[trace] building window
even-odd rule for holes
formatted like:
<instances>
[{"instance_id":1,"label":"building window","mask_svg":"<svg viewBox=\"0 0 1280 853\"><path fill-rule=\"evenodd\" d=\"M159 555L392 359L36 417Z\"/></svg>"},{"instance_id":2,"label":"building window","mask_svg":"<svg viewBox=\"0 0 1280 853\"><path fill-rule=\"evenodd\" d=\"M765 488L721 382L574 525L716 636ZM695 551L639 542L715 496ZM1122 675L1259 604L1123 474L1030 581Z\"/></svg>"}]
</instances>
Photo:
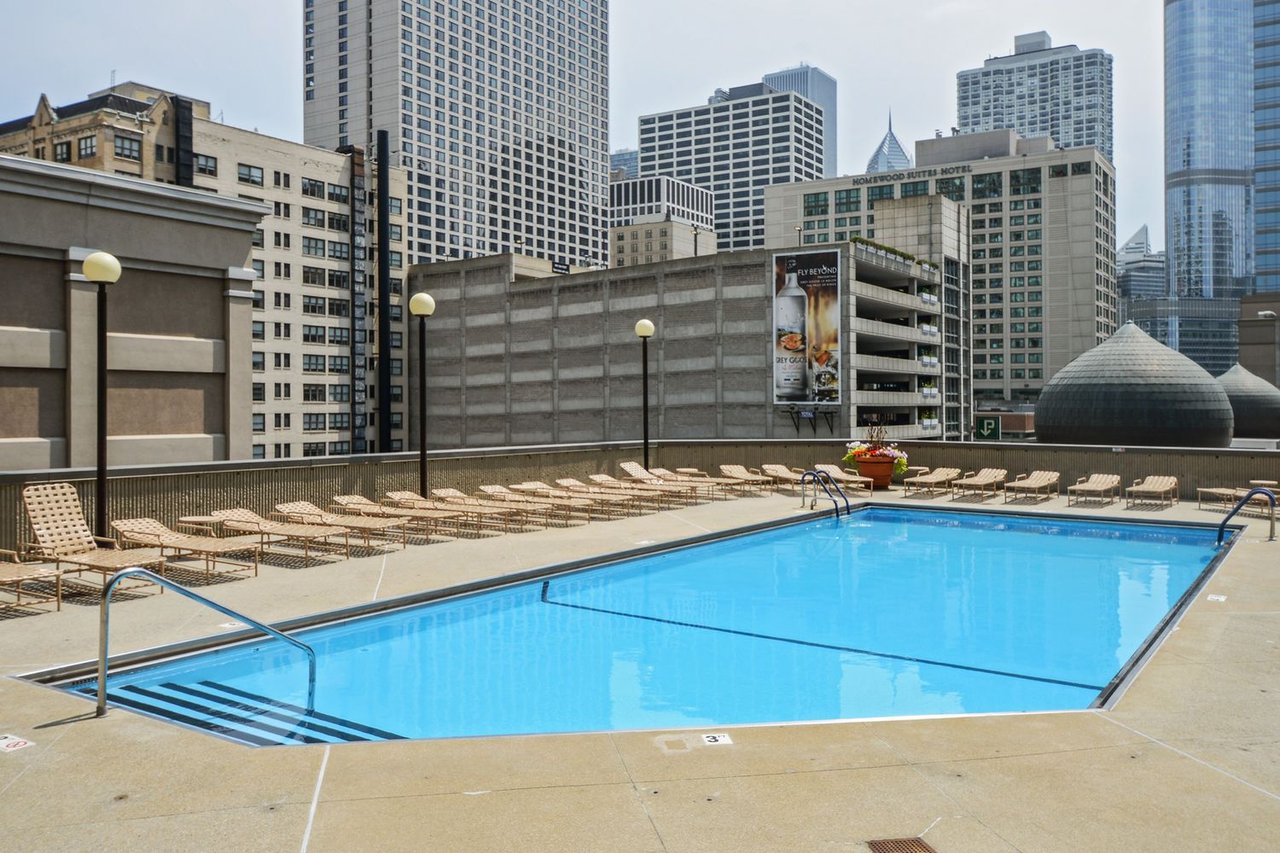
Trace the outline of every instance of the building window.
<instances>
[{"instance_id":1,"label":"building window","mask_svg":"<svg viewBox=\"0 0 1280 853\"><path fill-rule=\"evenodd\" d=\"M130 137L117 135L114 140L114 152L116 157L138 161L141 161L141 153L142 147L141 140Z\"/></svg>"},{"instance_id":2,"label":"building window","mask_svg":"<svg viewBox=\"0 0 1280 853\"><path fill-rule=\"evenodd\" d=\"M824 215L829 214L829 194L825 192L803 194L803 199L804 217Z\"/></svg>"},{"instance_id":3,"label":"building window","mask_svg":"<svg viewBox=\"0 0 1280 853\"><path fill-rule=\"evenodd\" d=\"M324 384L303 384L303 402L311 402L324 403L326 394Z\"/></svg>"},{"instance_id":4,"label":"building window","mask_svg":"<svg viewBox=\"0 0 1280 853\"><path fill-rule=\"evenodd\" d=\"M947 178L939 178L936 183L936 189L937 193L944 196L953 201L962 202L965 198L965 179L962 177L949 177Z\"/></svg>"},{"instance_id":5,"label":"building window","mask_svg":"<svg viewBox=\"0 0 1280 853\"><path fill-rule=\"evenodd\" d=\"M304 442L302 448L302 455L305 457L313 457L324 456L326 447L325 442Z\"/></svg>"},{"instance_id":6,"label":"building window","mask_svg":"<svg viewBox=\"0 0 1280 853\"><path fill-rule=\"evenodd\" d=\"M313 325L303 325L302 330L302 339L304 343L321 344L325 343L325 327Z\"/></svg>"},{"instance_id":7,"label":"building window","mask_svg":"<svg viewBox=\"0 0 1280 853\"><path fill-rule=\"evenodd\" d=\"M326 360L324 355L317 355L303 354L303 373L324 373L326 369Z\"/></svg>"},{"instance_id":8,"label":"building window","mask_svg":"<svg viewBox=\"0 0 1280 853\"><path fill-rule=\"evenodd\" d=\"M217 158L208 155L196 154L194 158L194 167L196 173L212 176L217 176L218 172Z\"/></svg>"},{"instance_id":9,"label":"building window","mask_svg":"<svg viewBox=\"0 0 1280 853\"><path fill-rule=\"evenodd\" d=\"M350 247L348 243L332 241L328 242L328 252L330 258L341 260L347 260L350 256Z\"/></svg>"},{"instance_id":10,"label":"building window","mask_svg":"<svg viewBox=\"0 0 1280 853\"><path fill-rule=\"evenodd\" d=\"M251 336L253 340L264 340L265 336L265 323L262 321L252 321L251 330L252 328Z\"/></svg>"},{"instance_id":11,"label":"building window","mask_svg":"<svg viewBox=\"0 0 1280 853\"><path fill-rule=\"evenodd\" d=\"M1048 174L1050 178L1060 178L1068 176L1068 168L1067 164L1056 164L1054 165L1050 165Z\"/></svg>"},{"instance_id":12,"label":"building window","mask_svg":"<svg viewBox=\"0 0 1280 853\"><path fill-rule=\"evenodd\" d=\"M326 418L324 413L307 413L303 415L303 430L308 432L315 431L325 431Z\"/></svg>"},{"instance_id":13,"label":"building window","mask_svg":"<svg viewBox=\"0 0 1280 853\"><path fill-rule=\"evenodd\" d=\"M349 345L351 331L349 327L342 327L336 326L329 328L329 343L336 345Z\"/></svg>"},{"instance_id":14,"label":"building window","mask_svg":"<svg viewBox=\"0 0 1280 853\"><path fill-rule=\"evenodd\" d=\"M972 176L972 199L976 200L981 199L997 198L1003 195L1003 175L998 172L996 173L976 174Z\"/></svg>"},{"instance_id":15,"label":"building window","mask_svg":"<svg viewBox=\"0 0 1280 853\"><path fill-rule=\"evenodd\" d=\"M301 194L306 197L319 198L324 198L325 184L321 181L304 177L301 181Z\"/></svg>"},{"instance_id":16,"label":"building window","mask_svg":"<svg viewBox=\"0 0 1280 853\"><path fill-rule=\"evenodd\" d=\"M278 400L286 400L291 398L291 383L278 383L274 383L274 398Z\"/></svg>"},{"instance_id":17,"label":"building window","mask_svg":"<svg viewBox=\"0 0 1280 853\"><path fill-rule=\"evenodd\" d=\"M252 402L265 402L265 383L252 383L251 396Z\"/></svg>"},{"instance_id":18,"label":"building window","mask_svg":"<svg viewBox=\"0 0 1280 853\"><path fill-rule=\"evenodd\" d=\"M350 452L350 441L342 441L329 442L329 451L330 455L348 455Z\"/></svg>"},{"instance_id":19,"label":"building window","mask_svg":"<svg viewBox=\"0 0 1280 853\"><path fill-rule=\"evenodd\" d=\"M901 197L905 198L928 195L928 180L909 182L901 184Z\"/></svg>"},{"instance_id":20,"label":"building window","mask_svg":"<svg viewBox=\"0 0 1280 853\"><path fill-rule=\"evenodd\" d=\"M96 144L97 140L96 136L89 136L78 139L78 159L86 159L96 156Z\"/></svg>"},{"instance_id":21,"label":"building window","mask_svg":"<svg viewBox=\"0 0 1280 853\"><path fill-rule=\"evenodd\" d=\"M324 239L303 236L302 241L302 250L304 255L323 258L326 256L325 243Z\"/></svg>"},{"instance_id":22,"label":"building window","mask_svg":"<svg viewBox=\"0 0 1280 853\"><path fill-rule=\"evenodd\" d=\"M1010 194L1016 196L1038 194L1042 192L1042 170L1037 167L1027 169L1011 170L1009 174L1010 180Z\"/></svg>"},{"instance_id":23,"label":"building window","mask_svg":"<svg viewBox=\"0 0 1280 853\"><path fill-rule=\"evenodd\" d=\"M345 214L334 213L330 212L327 217L329 229L345 232L350 232L350 217Z\"/></svg>"},{"instance_id":24,"label":"building window","mask_svg":"<svg viewBox=\"0 0 1280 853\"><path fill-rule=\"evenodd\" d=\"M1074 176L1091 174L1092 169L1092 163L1089 161L1082 161L1071 164L1071 175Z\"/></svg>"},{"instance_id":25,"label":"building window","mask_svg":"<svg viewBox=\"0 0 1280 853\"><path fill-rule=\"evenodd\" d=\"M329 398L330 402L350 402L351 386L344 384L332 384L328 386L329 388Z\"/></svg>"},{"instance_id":26,"label":"building window","mask_svg":"<svg viewBox=\"0 0 1280 853\"><path fill-rule=\"evenodd\" d=\"M257 433L261 433L265 432L265 414L261 413L255 413L250 416L252 421L251 426L252 432Z\"/></svg>"},{"instance_id":27,"label":"building window","mask_svg":"<svg viewBox=\"0 0 1280 853\"><path fill-rule=\"evenodd\" d=\"M274 458L291 458L291 445L286 443L278 443L273 445L273 452Z\"/></svg>"},{"instance_id":28,"label":"building window","mask_svg":"<svg viewBox=\"0 0 1280 853\"><path fill-rule=\"evenodd\" d=\"M331 270L328 273L328 285L333 288L344 289L349 289L350 285L350 276L347 271Z\"/></svg>"},{"instance_id":29,"label":"building window","mask_svg":"<svg viewBox=\"0 0 1280 853\"><path fill-rule=\"evenodd\" d=\"M869 187L867 195L868 201L868 209L873 209L875 200L890 199L894 199L894 185L890 184L885 186Z\"/></svg>"},{"instance_id":30,"label":"building window","mask_svg":"<svg viewBox=\"0 0 1280 853\"><path fill-rule=\"evenodd\" d=\"M257 279L263 279L265 276L265 262L260 259L256 259L251 262L251 267L254 271Z\"/></svg>"},{"instance_id":31,"label":"building window","mask_svg":"<svg viewBox=\"0 0 1280 853\"><path fill-rule=\"evenodd\" d=\"M55 142L53 145L53 159L57 162L71 162L71 144L68 140L62 142Z\"/></svg>"},{"instance_id":32,"label":"building window","mask_svg":"<svg viewBox=\"0 0 1280 853\"><path fill-rule=\"evenodd\" d=\"M253 444L251 452L251 458L256 459L266 459L266 446L262 444Z\"/></svg>"},{"instance_id":33,"label":"building window","mask_svg":"<svg viewBox=\"0 0 1280 853\"><path fill-rule=\"evenodd\" d=\"M309 226L324 227L325 221L325 214L322 210L304 206L302 209L302 223Z\"/></svg>"},{"instance_id":34,"label":"building window","mask_svg":"<svg viewBox=\"0 0 1280 853\"><path fill-rule=\"evenodd\" d=\"M307 266L303 266L302 271L302 283L305 285L311 285L324 286L325 282L325 269Z\"/></svg>"},{"instance_id":35,"label":"building window","mask_svg":"<svg viewBox=\"0 0 1280 853\"><path fill-rule=\"evenodd\" d=\"M329 430L343 430L350 429L351 421L350 413L331 413L329 416Z\"/></svg>"},{"instance_id":36,"label":"building window","mask_svg":"<svg viewBox=\"0 0 1280 853\"><path fill-rule=\"evenodd\" d=\"M349 203L349 188L345 186L334 184L328 184L328 200L341 203Z\"/></svg>"},{"instance_id":37,"label":"building window","mask_svg":"<svg viewBox=\"0 0 1280 853\"><path fill-rule=\"evenodd\" d=\"M261 167L240 163L237 165L237 176L239 182L257 186L263 186L264 180L264 173Z\"/></svg>"},{"instance_id":38,"label":"building window","mask_svg":"<svg viewBox=\"0 0 1280 853\"><path fill-rule=\"evenodd\" d=\"M346 356L329 356L329 372L339 374L346 374L350 373L350 358Z\"/></svg>"}]
</instances>

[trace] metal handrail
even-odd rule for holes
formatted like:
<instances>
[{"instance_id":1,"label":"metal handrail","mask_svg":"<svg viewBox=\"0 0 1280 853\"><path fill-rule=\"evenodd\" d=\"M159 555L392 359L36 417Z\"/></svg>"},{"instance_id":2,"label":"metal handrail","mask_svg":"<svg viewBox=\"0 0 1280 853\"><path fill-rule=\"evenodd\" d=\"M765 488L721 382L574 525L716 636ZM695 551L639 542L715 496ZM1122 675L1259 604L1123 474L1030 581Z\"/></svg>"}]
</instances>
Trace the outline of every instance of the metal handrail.
<instances>
[{"instance_id":1,"label":"metal handrail","mask_svg":"<svg viewBox=\"0 0 1280 853\"><path fill-rule=\"evenodd\" d=\"M309 672L307 712L314 710L317 663L314 648L278 630L225 606L206 598L151 571L138 567L123 569L114 574L103 587L100 609L100 623L96 717L106 716L109 631L109 608L112 593L117 584L127 577L142 576L161 586L244 623L266 634L299 648L307 655Z\"/></svg>"},{"instance_id":2,"label":"metal handrail","mask_svg":"<svg viewBox=\"0 0 1280 853\"><path fill-rule=\"evenodd\" d=\"M1269 500L1271 507L1269 541L1275 541L1275 525L1276 499L1275 495L1270 489L1263 487L1255 487L1248 491L1236 504L1226 516L1218 527L1217 544L1221 546L1224 536L1226 524L1256 495L1263 495Z\"/></svg>"},{"instance_id":3,"label":"metal handrail","mask_svg":"<svg viewBox=\"0 0 1280 853\"><path fill-rule=\"evenodd\" d=\"M812 470L807 470L801 476L800 482L802 506L805 500L805 488L807 483L811 481L814 483L814 496L810 506L811 510L816 504L817 498L817 487L821 485L828 498L834 503L836 517L838 518L840 507L827 485L828 481L844 501L846 516L852 512L847 496L829 473Z\"/></svg>"}]
</instances>

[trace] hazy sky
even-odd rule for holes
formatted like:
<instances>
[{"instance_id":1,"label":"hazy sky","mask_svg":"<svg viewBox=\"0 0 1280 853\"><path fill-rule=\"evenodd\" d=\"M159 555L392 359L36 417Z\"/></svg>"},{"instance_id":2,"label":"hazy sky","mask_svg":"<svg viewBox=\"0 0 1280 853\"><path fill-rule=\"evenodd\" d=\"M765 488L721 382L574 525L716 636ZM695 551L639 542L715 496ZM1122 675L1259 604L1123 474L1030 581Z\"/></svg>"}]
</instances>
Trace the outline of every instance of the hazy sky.
<instances>
[{"instance_id":1,"label":"hazy sky","mask_svg":"<svg viewBox=\"0 0 1280 853\"><path fill-rule=\"evenodd\" d=\"M794 14L774 0L693 3L670 0L616 0L611 5L611 148L635 147L638 115L704 103L714 89L758 81L764 73L803 63L820 67L839 81L839 174L859 174L885 131L890 109L897 135L907 147L955 124L955 72L1012 52L1015 34L1047 29L1056 44L1105 49L1115 57L1115 156L1118 184L1118 241L1123 242L1145 222L1157 248L1163 247L1163 171L1162 4L1154 0L929 0L923 3L809 0ZM216 0L202 3L149 0L118 0L114 3L60 0L35 4L9 4L3 15L7 37L0 61L0 121L29 115L42 91L58 106L109 86L113 70L118 81L135 80L212 102L213 114L230 124L301 141L301 0Z\"/></svg>"}]
</instances>

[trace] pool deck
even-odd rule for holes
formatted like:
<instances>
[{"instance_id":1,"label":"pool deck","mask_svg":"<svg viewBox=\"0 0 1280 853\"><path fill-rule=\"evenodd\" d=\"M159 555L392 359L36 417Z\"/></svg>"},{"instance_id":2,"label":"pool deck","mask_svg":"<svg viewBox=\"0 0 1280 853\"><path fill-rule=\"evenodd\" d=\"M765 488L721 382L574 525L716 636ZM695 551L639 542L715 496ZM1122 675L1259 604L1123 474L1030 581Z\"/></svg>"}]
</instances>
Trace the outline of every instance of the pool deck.
<instances>
[{"instance_id":1,"label":"pool deck","mask_svg":"<svg viewBox=\"0 0 1280 853\"><path fill-rule=\"evenodd\" d=\"M34 745L0 754L0 802L7 819L0 850L177 850L722 851L865 850L867 840L921 836L940 853L956 851L1273 850L1280 833L1280 542L1267 542L1268 523L1256 518L1179 624L1112 710L731 728L732 745L703 745L706 729L308 746L251 749L116 709L96 720L87 701L11 678L0 678L0 733L29 739ZM422 546L306 567L264 563L260 577L213 584L197 590L263 620L271 621L802 513L795 497L773 496L711 503L616 521ZM10 676L97 655L97 603L83 597L57 612L0 619L0 675ZM112 607L112 651L119 652L218 633L228 619L171 594L128 597ZM1068 507L1061 497L1030 509L994 499L988 508L1213 523L1223 516L1187 502L1163 511ZM884 502L916 506L974 506L974 502L905 498L896 490Z\"/></svg>"}]
</instances>

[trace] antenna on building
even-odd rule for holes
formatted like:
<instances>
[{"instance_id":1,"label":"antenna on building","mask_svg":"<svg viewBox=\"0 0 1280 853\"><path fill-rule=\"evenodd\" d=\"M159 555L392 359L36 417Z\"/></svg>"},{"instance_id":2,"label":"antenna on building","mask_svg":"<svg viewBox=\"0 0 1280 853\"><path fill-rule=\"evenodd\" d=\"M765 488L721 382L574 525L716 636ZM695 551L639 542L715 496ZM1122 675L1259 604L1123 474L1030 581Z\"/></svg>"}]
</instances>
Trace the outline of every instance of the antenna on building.
<instances>
[{"instance_id":1,"label":"antenna on building","mask_svg":"<svg viewBox=\"0 0 1280 853\"><path fill-rule=\"evenodd\" d=\"M217 117L217 123L224 123L224 111L220 110Z\"/></svg>"},{"instance_id":2,"label":"antenna on building","mask_svg":"<svg viewBox=\"0 0 1280 853\"><path fill-rule=\"evenodd\" d=\"M110 75L110 88L114 89L116 82L116 69L112 69Z\"/></svg>"}]
</instances>

